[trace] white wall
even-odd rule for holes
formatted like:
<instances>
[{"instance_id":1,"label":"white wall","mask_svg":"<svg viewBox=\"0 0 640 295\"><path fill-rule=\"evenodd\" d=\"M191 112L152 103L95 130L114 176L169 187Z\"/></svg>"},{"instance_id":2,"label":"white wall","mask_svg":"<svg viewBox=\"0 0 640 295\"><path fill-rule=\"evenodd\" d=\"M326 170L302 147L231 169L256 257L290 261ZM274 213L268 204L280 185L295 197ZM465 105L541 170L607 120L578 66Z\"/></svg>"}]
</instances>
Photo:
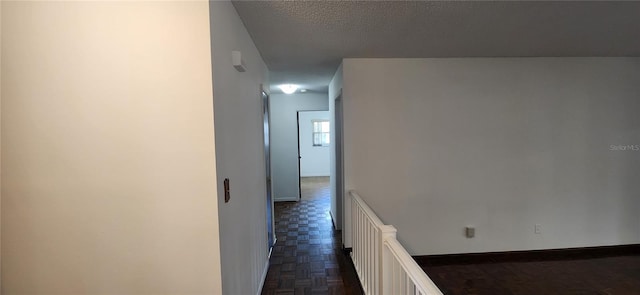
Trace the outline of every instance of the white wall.
<instances>
[{"instance_id":1,"label":"white wall","mask_svg":"<svg viewBox=\"0 0 640 295\"><path fill-rule=\"evenodd\" d=\"M224 203L223 198L218 199L222 264L222 285L224 294L257 294L264 277L268 265L266 217L266 177L264 155L262 105L260 92L262 84L267 85L267 69L260 55L230 1L212 1L210 5L213 66L213 82L216 132L216 151L218 182L218 194L223 195L223 179L229 177L231 198L229 203ZM233 67L231 61L232 50L240 50L247 68L246 72L237 72Z\"/></svg>"},{"instance_id":2,"label":"white wall","mask_svg":"<svg viewBox=\"0 0 640 295\"><path fill-rule=\"evenodd\" d=\"M2 1L2 167L2 294L220 294L221 276L218 233L215 158L208 6L205 1L173 2L90 2Z\"/></svg>"},{"instance_id":3,"label":"white wall","mask_svg":"<svg viewBox=\"0 0 640 295\"><path fill-rule=\"evenodd\" d=\"M300 163L300 176L303 177L326 176L330 176L330 146L313 146L313 120L325 120L330 121L330 115L328 111L303 111L299 113L299 129L300 151L301 158Z\"/></svg>"},{"instance_id":4,"label":"white wall","mask_svg":"<svg viewBox=\"0 0 640 295\"><path fill-rule=\"evenodd\" d=\"M344 194L339 194L337 187L337 177L340 176L336 166L336 156L335 152L336 136L335 100L341 95L343 84L343 67L341 63L330 83L328 91L329 99L329 111L331 119L331 133L330 137L332 143L330 149L330 180L331 202L331 207L330 211L335 228L339 230L343 229L343 245L350 245L351 237L347 235L347 229L350 229L350 223L345 223L343 228L343 201L341 197ZM349 222L347 219L345 222Z\"/></svg>"},{"instance_id":5,"label":"white wall","mask_svg":"<svg viewBox=\"0 0 640 295\"><path fill-rule=\"evenodd\" d=\"M356 189L385 222L397 226L400 240L413 255L595 246L639 243L640 194L640 151L611 151L610 145L640 145L640 58L451 58L444 59L344 59L345 167L347 189ZM463 235L464 225L476 225L476 239L466 239ZM534 234L534 224L542 224L542 234Z\"/></svg>"},{"instance_id":6,"label":"white wall","mask_svg":"<svg viewBox=\"0 0 640 295\"><path fill-rule=\"evenodd\" d=\"M1 193L1 189L0 190L0 293L2 293L2 276L1 267L2 263L1 256L2 258L1 244L2 246L1 231L2 226L1 224L2 216L1 211L2 213L1 205L2 201ZM1 51L2 45L2 2L0 2L0 70L2 67L2 49ZM2 147L1 138L1 122L1 118L2 92L1 87L2 83L2 79L1 70L0 71L0 156L1 154L1 145ZM0 187L2 187L1 167L0 169ZM0 166L2 166L1 161L1 156L0 159Z\"/></svg>"},{"instance_id":7,"label":"white wall","mask_svg":"<svg viewBox=\"0 0 640 295\"><path fill-rule=\"evenodd\" d=\"M271 133L271 148L272 180L274 201L295 201L299 199L298 151L297 134L297 111L308 111L313 110L317 111L328 110L328 101L327 94L317 93L296 93L291 95L281 94L272 94L270 98L271 123L270 121Z\"/></svg>"}]
</instances>

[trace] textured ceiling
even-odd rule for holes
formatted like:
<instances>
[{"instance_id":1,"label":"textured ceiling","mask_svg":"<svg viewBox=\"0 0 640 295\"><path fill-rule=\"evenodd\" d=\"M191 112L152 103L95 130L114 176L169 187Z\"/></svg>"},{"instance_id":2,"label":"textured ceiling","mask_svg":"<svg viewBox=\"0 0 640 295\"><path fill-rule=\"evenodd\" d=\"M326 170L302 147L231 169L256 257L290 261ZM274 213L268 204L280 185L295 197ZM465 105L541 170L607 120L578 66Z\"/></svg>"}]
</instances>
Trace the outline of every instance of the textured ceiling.
<instances>
[{"instance_id":1,"label":"textured ceiling","mask_svg":"<svg viewBox=\"0 0 640 295\"><path fill-rule=\"evenodd\" d=\"M630 1L450 1L233 1L234 5L269 69L272 86L283 83L296 83L315 91L325 91L342 58L352 57L502 57L563 56L640 56L640 2Z\"/></svg>"}]
</instances>

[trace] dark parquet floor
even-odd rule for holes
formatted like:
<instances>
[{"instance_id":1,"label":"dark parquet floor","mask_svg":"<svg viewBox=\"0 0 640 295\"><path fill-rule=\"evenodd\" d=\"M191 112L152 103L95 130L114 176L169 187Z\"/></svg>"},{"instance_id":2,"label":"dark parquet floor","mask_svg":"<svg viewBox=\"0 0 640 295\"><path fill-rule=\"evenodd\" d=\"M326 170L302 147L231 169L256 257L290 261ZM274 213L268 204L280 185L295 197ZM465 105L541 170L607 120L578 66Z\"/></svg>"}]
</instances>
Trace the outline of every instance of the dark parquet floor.
<instances>
[{"instance_id":1,"label":"dark parquet floor","mask_svg":"<svg viewBox=\"0 0 640 295\"><path fill-rule=\"evenodd\" d=\"M328 178L303 178L302 187L302 199L298 202L275 202L275 216L277 241L272 251L269 268L263 289L261 294L362 294L362 290L352 264L342 249L341 232L333 229L332 222L329 214L330 206L330 199Z\"/></svg>"},{"instance_id":2,"label":"dark parquet floor","mask_svg":"<svg viewBox=\"0 0 640 295\"><path fill-rule=\"evenodd\" d=\"M421 266L424 270L445 295L577 295L640 295L640 256L635 255L627 256L601 257L585 259L489 263Z\"/></svg>"}]
</instances>

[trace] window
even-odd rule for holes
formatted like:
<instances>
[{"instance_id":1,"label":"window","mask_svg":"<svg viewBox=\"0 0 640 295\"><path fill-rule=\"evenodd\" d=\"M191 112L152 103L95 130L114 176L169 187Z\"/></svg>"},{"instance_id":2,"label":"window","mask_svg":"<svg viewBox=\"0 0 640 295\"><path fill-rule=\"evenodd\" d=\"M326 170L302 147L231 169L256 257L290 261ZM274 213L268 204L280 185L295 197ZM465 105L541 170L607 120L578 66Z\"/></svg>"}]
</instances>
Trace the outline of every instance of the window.
<instances>
[{"instance_id":1,"label":"window","mask_svg":"<svg viewBox=\"0 0 640 295\"><path fill-rule=\"evenodd\" d=\"M330 142L330 122L327 120L312 120L313 130L313 147L325 147L329 146Z\"/></svg>"}]
</instances>

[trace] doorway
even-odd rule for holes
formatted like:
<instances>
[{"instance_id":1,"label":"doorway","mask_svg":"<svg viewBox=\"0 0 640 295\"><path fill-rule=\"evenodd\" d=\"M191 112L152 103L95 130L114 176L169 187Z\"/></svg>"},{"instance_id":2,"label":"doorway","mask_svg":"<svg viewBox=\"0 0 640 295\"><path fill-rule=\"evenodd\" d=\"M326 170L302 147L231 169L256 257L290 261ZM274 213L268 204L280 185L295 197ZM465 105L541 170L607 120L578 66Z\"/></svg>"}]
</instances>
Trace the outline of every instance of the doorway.
<instances>
[{"instance_id":1,"label":"doorway","mask_svg":"<svg viewBox=\"0 0 640 295\"><path fill-rule=\"evenodd\" d=\"M298 121L298 145L299 199L311 199L330 195L330 115L329 111L298 111L297 115Z\"/></svg>"}]
</instances>

